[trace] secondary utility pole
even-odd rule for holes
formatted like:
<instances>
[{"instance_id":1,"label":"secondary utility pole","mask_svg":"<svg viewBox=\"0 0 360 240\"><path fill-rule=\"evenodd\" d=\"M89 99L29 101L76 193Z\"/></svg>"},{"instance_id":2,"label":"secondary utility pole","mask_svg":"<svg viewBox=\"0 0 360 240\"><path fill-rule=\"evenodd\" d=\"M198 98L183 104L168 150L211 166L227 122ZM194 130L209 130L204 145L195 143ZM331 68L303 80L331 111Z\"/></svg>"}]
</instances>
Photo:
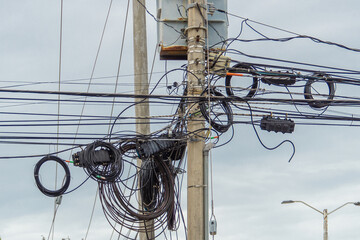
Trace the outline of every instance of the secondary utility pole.
<instances>
[{"instance_id":1,"label":"secondary utility pole","mask_svg":"<svg viewBox=\"0 0 360 240\"><path fill-rule=\"evenodd\" d=\"M187 218L188 240L205 240L204 225L205 221L204 196L204 160L203 155L204 141L201 135L205 135L197 130L204 128L204 119L198 114L191 114L199 111L198 105L190 103L188 105L190 115L187 127L187 131L191 134L188 142L187 159L187 182L188 186L187 197ZM188 96L198 96L203 92L205 63L205 54L204 49L205 43L206 29L205 25L207 16L205 0L188 0L188 26L187 30L188 50L187 56L188 62Z\"/></svg>"},{"instance_id":2,"label":"secondary utility pole","mask_svg":"<svg viewBox=\"0 0 360 240\"><path fill-rule=\"evenodd\" d=\"M286 201L282 201L281 205L282 204L301 203L305 205L323 215L323 238L324 240L328 240L328 215L329 215L345 206L349 204L352 204L356 206L360 206L360 202L348 202L335 209L328 213L328 211L329 210L325 209L322 211L321 211L310 205L305 202L301 201L287 200Z\"/></svg>"},{"instance_id":3,"label":"secondary utility pole","mask_svg":"<svg viewBox=\"0 0 360 240\"><path fill-rule=\"evenodd\" d=\"M148 74L147 48L146 21L145 8L142 6L145 6L145 0L133 0L133 30L134 64L134 90L135 94L147 95L149 93ZM136 127L136 132L140 134L148 135L150 132L150 125L148 124L149 110L149 102L142 99L135 98L136 102L142 101L144 102L135 105ZM139 232L140 240L154 239L154 227L153 221L148 221L141 227L147 229L147 232ZM141 165L141 161L139 158L137 163L140 168ZM139 198L140 200L140 193Z\"/></svg>"}]
</instances>

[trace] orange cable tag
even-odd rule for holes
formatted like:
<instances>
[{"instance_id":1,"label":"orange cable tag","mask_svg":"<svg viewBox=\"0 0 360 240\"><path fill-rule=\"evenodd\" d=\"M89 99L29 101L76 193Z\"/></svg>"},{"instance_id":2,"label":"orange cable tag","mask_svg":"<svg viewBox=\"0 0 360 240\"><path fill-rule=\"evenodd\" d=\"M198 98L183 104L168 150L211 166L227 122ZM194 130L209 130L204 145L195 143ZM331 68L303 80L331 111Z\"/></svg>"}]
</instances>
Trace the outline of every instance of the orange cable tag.
<instances>
[{"instance_id":1,"label":"orange cable tag","mask_svg":"<svg viewBox=\"0 0 360 240\"><path fill-rule=\"evenodd\" d=\"M243 74L239 73L232 73L228 72L227 74L226 72L226 75L231 76L245 76Z\"/></svg>"}]
</instances>

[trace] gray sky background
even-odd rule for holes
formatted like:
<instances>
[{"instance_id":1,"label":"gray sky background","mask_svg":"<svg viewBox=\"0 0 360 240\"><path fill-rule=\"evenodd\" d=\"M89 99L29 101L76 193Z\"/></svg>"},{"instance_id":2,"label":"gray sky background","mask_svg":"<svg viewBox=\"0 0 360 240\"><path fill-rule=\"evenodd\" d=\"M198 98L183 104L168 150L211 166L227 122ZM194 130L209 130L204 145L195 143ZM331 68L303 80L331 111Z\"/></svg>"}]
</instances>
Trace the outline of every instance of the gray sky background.
<instances>
[{"instance_id":1,"label":"gray sky background","mask_svg":"<svg viewBox=\"0 0 360 240\"><path fill-rule=\"evenodd\" d=\"M321 210L325 208L332 210L347 202L360 200L359 165L359 128L351 127L295 126L295 132L290 135L260 132L260 136L267 145L273 146L285 139L293 140L297 152L291 163L287 162L292 152L291 146L286 144L274 151L268 151L260 145L251 126L239 125L235 127L235 137L228 145L212 150L215 213L218 223L218 233L214 239L233 240L261 239L266 240L313 240L322 238L322 215L301 204L281 205L282 200L302 200ZM17 89L44 89L57 90L59 46L60 1L31 0L0 1L0 88L25 82L56 82L47 84L25 86ZM339 43L356 48L360 48L359 2L354 0L333 1L313 0L296 1L292 0L244 1L228 0L228 11L234 14L291 31ZM0 235L3 240L41 239L41 235L48 236L53 214L53 199L45 196L38 190L33 179L33 168L39 159L28 159L0 160ZM107 10L109 1L83 0L68 1L64 0L62 80L89 78L91 73ZM322 45L305 39L282 43L240 43L233 47L250 54L351 69L359 69L360 53L351 52L334 46ZM83 187L64 197L56 218L54 239L69 237L73 240L84 238L88 225L97 185L93 182L87 182ZM116 76L127 1L123 0L114 2L94 77ZM329 239L355 240L360 234L360 208L350 205L329 216ZM87 239L110 239L112 230L104 218L100 205L97 201L94 218ZM37 154L55 151L54 146L11 145L0 144L0 156ZM130 15L126 33L125 48L120 75L133 74L132 41L132 23ZM22 112L26 111L56 113L56 105L38 104L8 107L9 103L0 102L0 111ZM147 17L148 57L151 64L157 42L156 33L156 24L152 18ZM72 177L71 190L86 178L84 171L70 166ZM239 33L241 20L229 16L229 37L234 37ZM290 36L285 33L253 24L256 28L273 37ZM84 112L108 115L111 111L98 106L88 106ZM132 77L120 78L123 85L117 92L130 92ZM86 127L83 132L107 133L107 127ZM112 87L95 85L89 91L98 92L112 92ZM67 113L79 113L81 106L64 106L60 110ZM74 90L86 91L86 86L63 85L61 90L68 91ZM157 54L154 69L155 73L164 71L164 62L159 60ZM343 95L358 96L358 89L338 89ZM329 110L350 112L356 116L360 116L359 109L328 108ZM179 67L186 62L168 62L168 69ZM183 208L186 215L186 187L182 190ZM148 9L155 14L155 2L147 1ZM1 120L15 118L3 114ZM154 82L164 73L153 75ZM239 56L236 60L243 61L250 60ZM160 110L153 107L151 112L155 113ZM253 34L247 27L244 33ZM70 128L62 128L63 131L74 131ZM98 84L105 80L93 80ZM64 154L65 159L70 157Z\"/></svg>"}]
</instances>

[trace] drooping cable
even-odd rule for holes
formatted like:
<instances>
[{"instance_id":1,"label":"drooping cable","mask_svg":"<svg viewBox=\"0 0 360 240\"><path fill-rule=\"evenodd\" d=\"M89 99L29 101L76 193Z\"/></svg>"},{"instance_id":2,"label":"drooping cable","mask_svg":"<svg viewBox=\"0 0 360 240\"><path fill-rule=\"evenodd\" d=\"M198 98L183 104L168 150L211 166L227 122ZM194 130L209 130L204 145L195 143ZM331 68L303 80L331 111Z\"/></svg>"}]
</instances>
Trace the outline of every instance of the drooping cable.
<instances>
[{"instance_id":1,"label":"drooping cable","mask_svg":"<svg viewBox=\"0 0 360 240\"><path fill-rule=\"evenodd\" d=\"M93 205L90 218L87 230L86 231L85 237L84 240L86 240L90 229L94 213L96 204L96 202L99 190L99 186L97 186L97 190L96 191Z\"/></svg>"},{"instance_id":2,"label":"drooping cable","mask_svg":"<svg viewBox=\"0 0 360 240\"><path fill-rule=\"evenodd\" d=\"M301 38L306 38L311 40L315 42L324 44L331 45L342 48L347 50L356 52L360 52L360 49L356 48L352 48L341 44L329 41L322 40L318 38L311 36L300 34L287 30L280 28L272 26L268 24L263 23L239 16L235 14L230 13L224 10L218 9L217 10L217 11L228 15L243 19L244 20L251 22L267 27L271 28L288 33L292 34L293 35L297 35L294 37L288 39L292 40L290 39ZM251 27L250 24L249 27Z\"/></svg>"},{"instance_id":3,"label":"drooping cable","mask_svg":"<svg viewBox=\"0 0 360 240\"><path fill-rule=\"evenodd\" d=\"M251 120L252 126L257 137L260 143L265 149L270 150L274 150L281 146L282 145L287 142L290 143L293 149L293 152L289 160L287 161L289 162L291 161L295 154L295 146L293 142L289 140L285 140L280 143L277 145L273 147L269 147L264 144L261 139L255 127L255 126L252 113L252 109L250 105L246 100L245 102L248 106L250 113Z\"/></svg>"}]
</instances>

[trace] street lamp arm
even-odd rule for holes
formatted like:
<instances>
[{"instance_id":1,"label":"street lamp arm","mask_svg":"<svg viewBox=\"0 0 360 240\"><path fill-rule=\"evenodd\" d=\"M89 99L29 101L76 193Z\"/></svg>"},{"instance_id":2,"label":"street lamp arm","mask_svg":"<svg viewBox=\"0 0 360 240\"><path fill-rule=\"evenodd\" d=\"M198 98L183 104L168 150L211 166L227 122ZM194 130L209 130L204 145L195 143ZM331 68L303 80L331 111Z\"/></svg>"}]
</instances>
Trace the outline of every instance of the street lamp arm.
<instances>
[{"instance_id":1,"label":"street lamp arm","mask_svg":"<svg viewBox=\"0 0 360 240\"><path fill-rule=\"evenodd\" d=\"M303 204L309 207L323 215L323 212L308 204L302 201L295 201L293 202L298 202Z\"/></svg>"},{"instance_id":2,"label":"street lamp arm","mask_svg":"<svg viewBox=\"0 0 360 240\"><path fill-rule=\"evenodd\" d=\"M349 204L356 204L353 202L348 202L335 209L328 213L327 215L329 215L334 212L345 206Z\"/></svg>"}]
</instances>

